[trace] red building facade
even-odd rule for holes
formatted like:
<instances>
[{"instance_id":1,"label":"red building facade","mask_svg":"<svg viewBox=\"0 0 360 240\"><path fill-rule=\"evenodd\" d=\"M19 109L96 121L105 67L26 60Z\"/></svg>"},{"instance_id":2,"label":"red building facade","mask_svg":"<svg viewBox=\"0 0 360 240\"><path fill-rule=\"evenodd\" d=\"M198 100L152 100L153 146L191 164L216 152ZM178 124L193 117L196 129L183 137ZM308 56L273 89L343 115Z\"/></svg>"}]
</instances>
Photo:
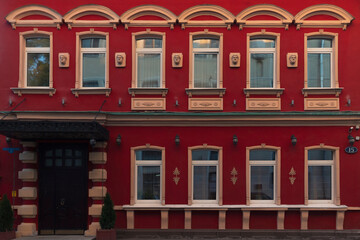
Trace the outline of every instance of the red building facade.
<instances>
[{"instance_id":1,"label":"red building facade","mask_svg":"<svg viewBox=\"0 0 360 240\"><path fill-rule=\"evenodd\" d=\"M102 199L107 191L111 194L117 215L116 229L279 229L337 229L359 229L360 209L360 195L356 183L360 181L356 150L360 120L360 98L357 93L358 37L360 11L357 1L319 1L305 2L271 1L267 5L261 2L203 1L190 2L146 1L121 3L109 0L100 2L76 1L49 2L38 0L30 4L26 1L6 1L0 10L3 21L0 25L2 35L0 51L1 85L1 121L0 190L2 194L11 195L16 215L17 232L19 236L72 233L94 235L99 227ZM12 154L8 148L15 148Z\"/></svg>"}]
</instances>

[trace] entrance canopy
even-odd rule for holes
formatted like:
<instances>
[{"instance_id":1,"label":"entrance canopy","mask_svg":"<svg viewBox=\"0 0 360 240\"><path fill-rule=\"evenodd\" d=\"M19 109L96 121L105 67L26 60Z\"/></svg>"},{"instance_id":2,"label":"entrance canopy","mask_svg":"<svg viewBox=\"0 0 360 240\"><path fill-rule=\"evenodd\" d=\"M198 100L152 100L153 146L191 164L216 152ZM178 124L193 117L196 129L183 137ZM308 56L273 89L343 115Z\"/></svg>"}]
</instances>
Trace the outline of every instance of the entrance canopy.
<instances>
[{"instance_id":1,"label":"entrance canopy","mask_svg":"<svg viewBox=\"0 0 360 240\"><path fill-rule=\"evenodd\" d=\"M86 140L93 139L103 141L108 140L109 136L108 130L98 123L94 121L90 122L81 122L59 121L24 121L8 120L0 121L0 134L12 138L22 140L48 140L52 139L63 140Z\"/></svg>"}]
</instances>

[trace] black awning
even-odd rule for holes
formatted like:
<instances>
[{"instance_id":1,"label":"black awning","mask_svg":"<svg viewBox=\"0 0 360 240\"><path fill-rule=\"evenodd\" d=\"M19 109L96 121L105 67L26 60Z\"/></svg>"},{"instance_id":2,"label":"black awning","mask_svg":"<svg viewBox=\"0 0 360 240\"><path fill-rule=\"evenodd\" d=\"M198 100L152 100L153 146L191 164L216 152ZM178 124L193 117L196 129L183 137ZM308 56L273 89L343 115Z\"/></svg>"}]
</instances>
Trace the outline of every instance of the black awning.
<instances>
[{"instance_id":1,"label":"black awning","mask_svg":"<svg viewBox=\"0 0 360 240\"><path fill-rule=\"evenodd\" d=\"M31 121L9 120L2 120L0 123L0 134L12 138L22 140L48 140L52 139L57 140L71 140L69 139L78 140L83 140L94 139L103 141L108 140L109 136L108 130L98 123L94 121L90 122L81 122L59 121Z\"/></svg>"}]
</instances>

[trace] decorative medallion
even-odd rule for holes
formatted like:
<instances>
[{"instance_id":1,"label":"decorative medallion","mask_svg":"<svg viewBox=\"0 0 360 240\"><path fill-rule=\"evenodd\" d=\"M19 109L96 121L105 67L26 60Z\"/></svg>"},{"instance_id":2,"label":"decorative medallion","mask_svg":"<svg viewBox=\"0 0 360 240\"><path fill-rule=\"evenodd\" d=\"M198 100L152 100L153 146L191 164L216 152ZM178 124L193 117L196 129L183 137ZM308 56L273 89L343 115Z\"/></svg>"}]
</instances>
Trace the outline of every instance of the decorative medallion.
<instances>
[{"instance_id":1,"label":"decorative medallion","mask_svg":"<svg viewBox=\"0 0 360 240\"><path fill-rule=\"evenodd\" d=\"M236 169L234 168L236 167L234 167L231 172L232 178L231 176L231 180L234 186L236 183L238 178L237 177L238 173Z\"/></svg>"},{"instance_id":2,"label":"decorative medallion","mask_svg":"<svg viewBox=\"0 0 360 240\"><path fill-rule=\"evenodd\" d=\"M289 173L290 176L289 179L292 185L294 184L296 177L295 178L296 172L293 167L292 167Z\"/></svg>"},{"instance_id":3,"label":"decorative medallion","mask_svg":"<svg viewBox=\"0 0 360 240\"><path fill-rule=\"evenodd\" d=\"M177 186L180 179L179 174L180 176L180 172L177 167L176 167L174 171L173 170L173 175L175 175L175 177L173 177L173 180Z\"/></svg>"}]
</instances>

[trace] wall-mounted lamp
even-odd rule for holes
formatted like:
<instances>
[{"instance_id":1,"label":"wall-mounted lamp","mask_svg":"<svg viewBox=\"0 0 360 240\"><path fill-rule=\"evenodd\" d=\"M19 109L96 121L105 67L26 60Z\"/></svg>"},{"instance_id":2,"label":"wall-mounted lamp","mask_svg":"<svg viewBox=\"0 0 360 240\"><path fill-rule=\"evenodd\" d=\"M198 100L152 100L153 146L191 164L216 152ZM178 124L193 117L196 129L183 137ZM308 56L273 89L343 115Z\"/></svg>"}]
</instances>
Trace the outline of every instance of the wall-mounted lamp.
<instances>
[{"instance_id":1,"label":"wall-mounted lamp","mask_svg":"<svg viewBox=\"0 0 360 240\"><path fill-rule=\"evenodd\" d=\"M294 100L291 100L291 101L290 105L293 106L294 106Z\"/></svg>"},{"instance_id":2,"label":"wall-mounted lamp","mask_svg":"<svg viewBox=\"0 0 360 240\"><path fill-rule=\"evenodd\" d=\"M175 144L178 145L180 144L180 139L179 135L176 135L175 138Z\"/></svg>"},{"instance_id":3,"label":"wall-mounted lamp","mask_svg":"<svg viewBox=\"0 0 360 240\"><path fill-rule=\"evenodd\" d=\"M238 137L235 135L233 135L233 144L236 145L237 145L238 141Z\"/></svg>"},{"instance_id":4,"label":"wall-mounted lamp","mask_svg":"<svg viewBox=\"0 0 360 240\"><path fill-rule=\"evenodd\" d=\"M118 106L121 106L122 104L122 99L120 97L118 101Z\"/></svg>"},{"instance_id":5,"label":"wall-mounted lamp","mask_svg":"<svg viewBox=\"0 0 360 240\"><path fill-rule=\"evenodd\" d=\"M235 98L233 101L233 106L236 106L237 104L237 102Z\"/></svg>"},{"instance_id":6,"label":"wall-mounted lamp","mask_svg":"<svg viewBox=\"0 0 360 240\"><path fill-rule=\"evenodd\" d=\"M351 106L351 99L349 99L351 98L347 99L347 105L350 106Z\"/></svg>"},{"instance_id":7,"label":"wall-mounted lamp","mask_svg":"<svg viewBox=\"0 0 360 240\"><path fill-rule=\"evenodd\" d=\"M175 102L175 106L179 106L179 103L177 99Z\"/></svg>"},{"instance_id":8,"label":"wall-mounted lamp","mask_svg":"<svg viewBox=\"0 0 360 240\"><path fill-rule=\"evenodd\" d=\"M65 99L66 98L62 98L61 102L63 106L64 106L66 102Z\"/></svg>"},{"instance_id":9,"label":"wall-mounted lamp","mask_svg":"<svg viewBox=\"0 0 360 240\"><path fill-rule=\"evenodd\" d=\"M93 137L92 140L91 138L89 142L92 147L95 147L96 143L96 141Z\"/></svg>"},{"instance_id":10,"label":"wall-mounted lamp","mask_svg":"<svg viewBox=\"0 0 360 240\"><path fill-rule=\"evenodd\" d=\"M294 147L297 143L297 139L293 134L291 137L291 142L293 146L294 144Z\"/></svg>"},{"instance_id":11,"label":"wall-mounted lamp","mask_svg":"<svg viewBox=\"0 0 360 240\"><path fill-rule=\"evenodd\" d=\"M116 138L116 144L119 145L121 144L121 135L119 134Z\"/></svg>"},{"instance_id":12,"label":"wall-mounted lamp","mask_svg":"<svg viewBox=\"0 0 360 240\"><path fill-rule=\"evenodd\" d=\"M12 106L13 103L11 98L9 98L9 106Z\"/></svg>"},{"instance_id":13,"label":"wall-mounted lamp","mask_svg":"<svg viewBox=\"0 0 360 240\"><path fill-rule=\"evenodd\" d=\"M350 146L354 146L353 145L355 142L355 138L351 135L349 133L348 138L348 139Z\"/></svg>"}]
</instances>

